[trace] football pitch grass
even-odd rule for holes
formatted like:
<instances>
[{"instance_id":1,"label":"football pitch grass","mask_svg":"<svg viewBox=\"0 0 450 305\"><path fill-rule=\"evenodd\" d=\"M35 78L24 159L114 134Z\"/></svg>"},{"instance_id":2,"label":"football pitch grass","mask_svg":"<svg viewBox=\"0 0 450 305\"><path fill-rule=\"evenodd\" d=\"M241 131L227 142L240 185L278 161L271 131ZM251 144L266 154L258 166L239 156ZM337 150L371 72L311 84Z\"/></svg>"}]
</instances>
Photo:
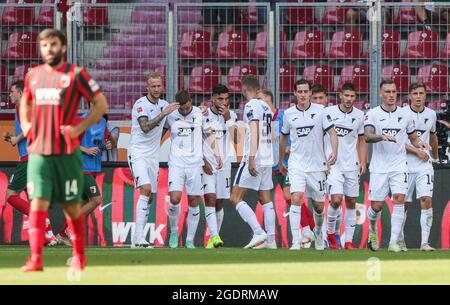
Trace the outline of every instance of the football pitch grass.
<instances>
[{"instance_id":1,"label":"football pitch grass","mask_svg":"<svg viewBox=\"0 0 450 305\"><path fill-rule=\"evenodd\" d=\"M0 284L168 284L172 285L189 284L343 284L450 284L450 251L442 250L431 253L426 253L411 249L405 253L389 253L384 249L374 253L368 250L348 251L333 251L327 250L319 252L312 249L297 251L290 251L286 249L270 250L251 250L236 248L206 249L169 249L165 248L145 249L113 248L87 248L88 268L82 273L80 281L69 281L65 264L71 253L71 248L62 247L46 248L44 254L45 271L26 275L19 271L29 254L29 248L25 246L0 246Z\"/></svg>"}]
</instances>

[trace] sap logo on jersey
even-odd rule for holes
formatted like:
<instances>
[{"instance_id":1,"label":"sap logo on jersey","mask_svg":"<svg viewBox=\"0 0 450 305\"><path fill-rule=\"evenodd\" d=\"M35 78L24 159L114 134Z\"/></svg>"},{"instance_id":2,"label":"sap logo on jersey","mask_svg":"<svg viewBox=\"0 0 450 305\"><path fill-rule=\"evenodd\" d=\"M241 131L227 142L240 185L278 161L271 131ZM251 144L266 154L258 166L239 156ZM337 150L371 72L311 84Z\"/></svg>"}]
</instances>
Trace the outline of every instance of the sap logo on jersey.
<instances>
[{"instance_id":1,"label":"sap logo on jersey","mask_svg":"<svg viewBox=\"0 0 450 305\"><path fill-rule=\"evenodd\" d=\"M193 128L180 128L182 127L178 128L178 136L182 137L186 137L191 135L193 130Z\"/></svg>"},{"instance_id":2,"label":"sap logo on jersey","mask_svg":"<svg viewBox=\"0 0 450 305\"><path fill-rule=\"evenodd\" d=\"M424 130L416 130L417 135L420 137L427 131Z\"/></svg>"},{"instance_id":3,"label":"sap logo on jersey","mask_svg":"<svg viewBox=\"0 0 450 305\"><path fill-rule=\"evenodd\" d=\"M401 129L382 129L382 133L383 135L396 136Z\"/></svg>"},{"instance_id":4,"label":"sap logo on jersey","mask_svg":"<svg viewBox=\"0 0 450 305\"><path fill-rule=\"evenodd\" d=\"M341 127L335 127L336 132L339 137L344 137L351 133L352 131L352 129L345 128Z\"/></svg>"},{"instance_id":5,"label":"sap logo on jersey","mask_svg":"<svg viewBox=\"0 0 450 305\"><path fill-rule=\"evenodd\" d=\"M308 136L310 132L311 132L314 127L315 126L304 126L306 127L301 127L297 128L297 136L299 137L303 137Z\"/></svg>"},{"instance_id":6,"label":"sap logo on jersey","mask_svg":"<svg viewBox=\"0 0 450 305\"><path fill-rule=\"evenodd\" d=\"M36 100L36 104L39 105L59 105L60 103L61 93L61 89L51 88L37 88L35 92Z\"/></svg>"}]
</instances>

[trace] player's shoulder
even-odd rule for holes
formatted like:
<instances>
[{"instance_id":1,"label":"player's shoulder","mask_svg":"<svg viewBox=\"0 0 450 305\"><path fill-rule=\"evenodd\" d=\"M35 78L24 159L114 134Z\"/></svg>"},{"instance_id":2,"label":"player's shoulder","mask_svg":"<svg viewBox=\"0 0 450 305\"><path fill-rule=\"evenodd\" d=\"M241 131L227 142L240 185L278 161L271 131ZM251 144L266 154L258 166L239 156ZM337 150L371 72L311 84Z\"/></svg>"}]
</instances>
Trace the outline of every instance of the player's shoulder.
<instances>
[{"instance_id":1,"label":"player's shoulder","mask_svg":"<svg viewBox=\"0 0 450 305\"><path fill-rule=\"evenodd\" d=\"M298 113L299 110L298 110L296 105L293 105L284 111L284 115L287 116L292 115Z\"/></svg>"},{"instance_id":2,"label":"player's shoulder","mask_svg":"<svg viewBox=\"0 0 450 305\"><path fill-rule=\"evenodd\" d=\"M430 117L433 118L437 118L437 114L436 111L428 107L425 107L424 112L425 115Z\"/></svg>"},{"instance_id":3,"label":"player's shoulder","mask_svg":"<svg viewBox=\"0 0 450 305\"><path fill-rule=\"evenodd\" d=\"M381 110L381 106L377 106L368 110L367 115L374 115L380 113Z\"/></svg>"},{"instance_id":4,"label":"player's shoulder","mask_svg":"<svg viewBox=\"0 0 450 305\"><path fill-rule=\"evenodd\" d=\"M169 105L169 101L168 103L167 101L163 99L159 99L158 104L159 106L166 107Z\"/></svg>"},{"instance_id":5,"label":"player's shoulder","mask_svg":"<svg viewBox=\"0 0 450 305\"><path fill-rule=\"evenodd\" d=\"M335 105L331 106L324 108L326 112L328 112L330 114L334 114L338 112L339 110L340 112L340 110L338 105Z\"/></svg>"},{"instance_id":6,"label":"player's shoulder","mask_svg":"<svg viewBox=\"0 0 450 305\"><path fill-rule=\"evenodd\" d=\"M364 112L361 110L355 107L353 107L353 113L355 117L363 118L364 116Z\"/></svg>"},{"instance_id":7,"label":"player's shoulder","mask_svg":"<svg viewBox=\"0 0 450 305\"><path fill-rule=\"evenodd\" d=\"M145 104L146 100L146 97L144 96L138 99L134 102L133 108L141 107L145 107L146 103Z\"/></svg>"}]
</instances>

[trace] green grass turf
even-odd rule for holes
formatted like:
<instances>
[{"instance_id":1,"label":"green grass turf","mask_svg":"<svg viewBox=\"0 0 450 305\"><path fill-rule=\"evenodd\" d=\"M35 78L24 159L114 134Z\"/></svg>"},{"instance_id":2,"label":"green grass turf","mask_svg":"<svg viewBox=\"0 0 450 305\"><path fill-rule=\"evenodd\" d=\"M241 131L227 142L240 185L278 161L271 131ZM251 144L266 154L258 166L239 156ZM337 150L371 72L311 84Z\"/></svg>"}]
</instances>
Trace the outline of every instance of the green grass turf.
<instances>
[{"instance_id":1,"label":"green grass turf","mask_svg":"<svg viewBox=\"0 0 450 305\"><path fill-rule=\"evenodd\" d=\"M413 284L450 284L450 251L443 250L430 253L421 252L417 250L410 250L406 253L389 253L384 249L377 252L367 250L351 251L327 251L319 252L312 250L290 251L286 249L270 250L249 250L234 248L210 249L144 249L112 248L87 248L88 267L82 274L79 284L339 284L392 284L396 283ZM71 249L62 247L45 249L44 255L45 271L31 274L22 274L19 270L29 254L29 249L25 246L0 246L0 284L74 284L67 279L65 262L71 253ZM367 259L377 257L380 262L380 281L369 281L367 275L374 274L370 268L374 265Z\"/></svg>"}]
</instances>

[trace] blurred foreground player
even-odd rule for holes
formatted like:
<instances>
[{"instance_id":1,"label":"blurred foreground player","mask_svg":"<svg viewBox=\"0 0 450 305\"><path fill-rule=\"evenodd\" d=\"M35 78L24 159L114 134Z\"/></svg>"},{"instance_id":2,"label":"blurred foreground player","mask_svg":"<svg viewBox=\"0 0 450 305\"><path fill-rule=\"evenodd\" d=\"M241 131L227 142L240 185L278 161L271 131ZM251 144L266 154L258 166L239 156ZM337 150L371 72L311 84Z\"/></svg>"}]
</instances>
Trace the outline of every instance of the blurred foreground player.
<instances>
[{"instance_id":1,"label":"blurred foreground player","mask_svg":"<svg viewBox=\"0 0 450 305\"><path fill-rule=\"evenodd\" d=\"M39 44L41 54L44 64L34 68L26 75L24 91L21 101L20 110L20 119L23 132L28 139L28 146L29 158L27 180L27 190L31 200L31 206L29 220L29 237L31 252L31 256L20 270L24 272L43 271L42 249L44 244L45 230L45 220L49 206L56 202L62 205L70 229L72 233L72 241L74 245L73 254L70 265L70 271L82 271L86 264L84 239L85 231L84 216L81 211L80 203L83 186L83 169L78 137L90 126L96 123L107 110L107 102L98 85L83 68L64 62L64 56L67 50L67 40L63 33L54 29L46 29L39 34ZM94 105L93 109L87 118L76 125L72 125L77 114L81 97L84 97Z\"/></svg>"}]
</instances>

